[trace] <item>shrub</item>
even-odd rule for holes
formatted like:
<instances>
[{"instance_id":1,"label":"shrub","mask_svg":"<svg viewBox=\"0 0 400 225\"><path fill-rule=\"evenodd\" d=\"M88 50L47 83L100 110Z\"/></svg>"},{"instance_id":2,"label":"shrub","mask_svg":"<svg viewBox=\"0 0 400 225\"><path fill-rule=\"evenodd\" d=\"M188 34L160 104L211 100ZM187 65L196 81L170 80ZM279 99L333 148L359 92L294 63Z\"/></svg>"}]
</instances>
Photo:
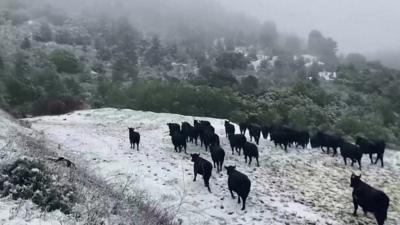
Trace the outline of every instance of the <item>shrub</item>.
<instances>
[{"instance_id":1,"label":"shrub","mask_svg":"<svg viewBox=\"0 0 400 225\"><path fill-rule=\"evenodd\" d=\"M73 207L77 200L74 187L66 183L61 184L52 177L50 172L40 163L36 161L27 159L19 159L13 163L5 166L1 171L0 176L0 196L2 197L11 196L13 200L22 199L26 200L30 199L42 209L50 212L55 210L59 210L66 214L70 214Z\"/></svg>"},{"instance_id":2,"label":"shrub","mask_svg":"<svg viewBox=\"0 0 400 225\"><path fill-rule=\"evenodd\" d=\"M66 50L61 49L57 49L52 52L51 57L51 61L56 65L58 73L63 73L76 74L82 72L83 68L81 67L83 67L80 63L78 58L72 53Z\"/></svg>"}]
</instances>

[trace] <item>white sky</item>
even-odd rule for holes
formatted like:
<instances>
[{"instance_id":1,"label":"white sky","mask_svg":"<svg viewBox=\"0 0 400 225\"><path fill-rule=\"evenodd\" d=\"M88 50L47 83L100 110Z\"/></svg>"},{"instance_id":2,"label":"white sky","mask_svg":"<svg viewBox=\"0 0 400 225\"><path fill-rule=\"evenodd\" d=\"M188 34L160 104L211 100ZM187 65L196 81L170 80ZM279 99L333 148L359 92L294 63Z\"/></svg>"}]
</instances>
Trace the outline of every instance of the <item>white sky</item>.
<instances>
[{"instance_id":1,"label":"white sky","mask_svg":"<svg viewBox=\"0 0 400 225\"><path fill-rule=\"evenodd\" d=\"M341 52L358 52L367 54L379 50L387 50L400 49L400 0L220 0L224 6L230 10L241 12L255 17L261 20L272 20L276 22L280 30L286 32L293 32L305 38L311 29L319 29L325 36L329 36L337 41Z\"/></svg>"}]
</instances>

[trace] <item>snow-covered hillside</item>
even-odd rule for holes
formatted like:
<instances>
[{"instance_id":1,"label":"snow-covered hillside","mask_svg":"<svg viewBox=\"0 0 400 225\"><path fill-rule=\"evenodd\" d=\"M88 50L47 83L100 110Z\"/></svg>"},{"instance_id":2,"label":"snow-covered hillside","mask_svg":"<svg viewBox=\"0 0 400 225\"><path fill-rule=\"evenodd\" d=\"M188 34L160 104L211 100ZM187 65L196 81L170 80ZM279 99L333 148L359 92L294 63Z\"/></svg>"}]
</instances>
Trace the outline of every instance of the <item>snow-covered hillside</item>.
<instances>
[{"instance_id":1,"label":"snow-covered hillside","mask_svg":"<svg viewBox=\"0 0 400 225\"><path fill-rule=\"evenodd\" d=\"M75 225L79 224L73 219L65 215L58 210L50 213L43 213L32 201L20 200L14 201L9 197L4 198L0 198L0 225L53 225L58 224ZM0 160L1 166L6 163L21 157L28 156L27 152L29 149L26 136L38 140L39 135L28 128L23 126L16 120L1 110L0 111L0 130L2 131L0 135Z\"/></svg>"},{"instance_id":2,"label":"snow-covered hillside","mask_svg":"<svg viewBox=\"0 0 400 225\"><path fill-rule=\"evenodd\" d=\"M288 153L276 148L267 140L261 140L259 150L261 155L259 167L245 165L243 156L232 155L224 132L223 119L202 118L210 121L221 138L221 143L227 154L225 165L236 165L238 170L248 175L252 183L246 210L242 211L236 201L231 198L227 186L227 176L225 170L218 175L214 169L210 182L212 193L208 192L201 179L193 182L193 164L190 160L190 155L174 152L166 123L171 122L192 122L195 117L169 114L161 114L128 110L106 109L80 111L67 115L29 119L33 128L44 133L45 137L53 142L53 145L66 150L63 154L72 156L85 162L87 166L109 182L125 184L132 180L134 185L127 187L131 190L141 189L171 213L176 214L176 220L186 224L314 224L344 224L348 225L375 224L372 214L365 217L360 210L358 218L351 216L353 209L349 179L352 172L360 173L358 169L345 166L341 158L324 155L320 150L307 150L290 149ZM372 185L385 191L391 199L391 204L387 224L400 224L400 152L388 151L385 155L386 165L384 169L368 163L367 156L363 158L363 179ZM141 134L140 151L130 149L127 136L129 127L136 127ZM198 146L188 144L188 153L200 152L204 158L211 160L208 153Z\"/></svg>"}]
</instances>

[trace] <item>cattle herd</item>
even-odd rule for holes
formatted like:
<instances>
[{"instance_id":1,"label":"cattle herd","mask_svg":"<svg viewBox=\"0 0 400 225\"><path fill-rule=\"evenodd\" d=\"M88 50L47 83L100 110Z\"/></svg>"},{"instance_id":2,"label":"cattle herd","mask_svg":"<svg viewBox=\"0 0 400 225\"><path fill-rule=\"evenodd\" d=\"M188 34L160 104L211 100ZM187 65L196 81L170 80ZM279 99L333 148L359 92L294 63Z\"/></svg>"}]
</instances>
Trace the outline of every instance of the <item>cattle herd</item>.
<instances>
[{"instance_id":1,"label":"cattle herd","mask_svg":"<svg viewBox=\"0 0 400 225\"><path fill-rule=\"evenodd\" d=\"M270 138L270 141L274 143L276 147L280 147L287 152L289 147L301 147L304 149L310 144L312 148L319 148L325 153L329 154L332 149L332 156L336 156L339 148L346 166L348 158L352 161L351 166L357 162L361 171L361 161L363 154L368 154L373 165L380 161L383 168L383 157L386 145L383 140L369 140L358 136L354 144L337 135L329 134L321 131L311 136L308 131L292 129L286 126L262 126L255 123L244 122L239 124L239 133L235 133L235 126L228 121L224 122L226 136L231 147L232 155L236 153L240 156L242 150L245 160L245 162L251 164L253 157L256 161L258 167L259 165L259 152L257 146L262 135L264 139ZM211 194L210 182L213 167L217 169L217 173L221 172L225 156L225 151L220 145L220 137L215 133L215 129L209 121L199 120L194 120L193 125L187 122L182 122L182 124L172 123L167 124L172 143L176 152L186 151L188 142L205 147L205 151L210 151L213 164L199 155L201 154L191 154L191 160L194 164L194 182L198 174L202 175L205 186ZM362 207L364 213L370 212L373 213L377 221L378 225L383 225L386 218L389 205L389 198L385 193L370 186L361 180L361 174L359 177L352 173L350 181L353 192L354 216L357 212L358 206ZM231 194L232 198L235 198L234 191L238 196L238 204L242 203L242 210L245 210L246 199L250 191L251 183L250 179L244 174L238 171L235 166L225 166L228 176L228 188ZM135 132L133 128L129 128L129 137L132 149L136 145L139 152L140 133ZM247 129L250 137L250 142L245 137ZM378 154L374 163L373 159L373 154ZM254 138L254 143L251 142Z\"/></svg>"}]
</instances>

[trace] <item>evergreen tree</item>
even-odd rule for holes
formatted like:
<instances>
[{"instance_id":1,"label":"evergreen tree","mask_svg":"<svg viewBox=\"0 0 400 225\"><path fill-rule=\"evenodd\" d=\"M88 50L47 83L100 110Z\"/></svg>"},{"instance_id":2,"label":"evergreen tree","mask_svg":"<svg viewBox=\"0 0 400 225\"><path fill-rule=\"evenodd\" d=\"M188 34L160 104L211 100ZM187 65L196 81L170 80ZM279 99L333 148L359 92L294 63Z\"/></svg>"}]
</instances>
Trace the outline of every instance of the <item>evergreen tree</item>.
<instances>
[{"instance_id":1,"label":"evergreen tree","mask_svg":"<svg viewBox=\"0 0 400 225\"><path fill-rule=\"evenodd\" d=\"M239 89L243 92L249 94L253 94L257 93L259 83L257 78L253 76L247 76L243 78L242 77Z\"/></svg>"},{"instance_id":2,"label":"evergreen tree","mask_svg":"<svg viewBox=\"0 0 400 225\"><path fill-rule=\"evenodd\" d=\"M53 33L49 24L47 23L42 23L38 32L34 35L34 39L37 41L42 42L49 42L53 40Z\"/></svg>"},{"instance_id":3,"label":"evergreen tree","mask_svg":"<svg viewBox=\"0 0 400 225\"><path fill-rule=\"evenodd\" d=\"M260 43L263 47L267 47L271 48L275 46L277 42L278 38L278 33L275 22L270 21L266 21L262 26L260 32Z\"/></svg>"},{"instance_id":4,"label":"evergreen tree","mask_svg":"<svg viewBox=\"0 0 400 225\"><path fill-rule=\"evenodd\" d=\"M314 55L319 57L323 62L329 64L327 65L332 65L336 66L338 64L338 60L336 55L337 49L337 42L330 38L324 38L320 31L314 30L310 32L308 40L308 49L310 53Z\"/></svg>"},{"instance_id":5,"label":"evergreen tree","mask_svg":"<svg viewBox=\"0 0 400 225\"><path fill-rule=\"evenodd\" d=\"M25 80L29 77L28 76L31 69L29 63L29 57L26 52L22 51L18 51L16 55L15 63L14 67L14 71L15 77L21 80Z\"/></svg>"},{"instance_id":6,"label":"evergreen tree","mask_svg":"<svg viewBox=\"0 0 400 225\"><path fill-rule=\"evenodd\" d=\"M26 36L21 44L20 48L21 46L21 50L22 49L24 50L32 48L31 47L31 42L29 38L27 37Z\"/></svg>"},{"instance_id":7,"label":"evergreen tree","mask_svg":"<svg viewBox=\"0 0 400 225\"><path fill-rule=\"evenodd\" d=\"M145 55L145 59L148 65L151 66L156 66L160 65L162 58L162 49L159 38L158 36L154 36L151 41L150 47L147 51Z\"/></svg>"}]
</instances>

